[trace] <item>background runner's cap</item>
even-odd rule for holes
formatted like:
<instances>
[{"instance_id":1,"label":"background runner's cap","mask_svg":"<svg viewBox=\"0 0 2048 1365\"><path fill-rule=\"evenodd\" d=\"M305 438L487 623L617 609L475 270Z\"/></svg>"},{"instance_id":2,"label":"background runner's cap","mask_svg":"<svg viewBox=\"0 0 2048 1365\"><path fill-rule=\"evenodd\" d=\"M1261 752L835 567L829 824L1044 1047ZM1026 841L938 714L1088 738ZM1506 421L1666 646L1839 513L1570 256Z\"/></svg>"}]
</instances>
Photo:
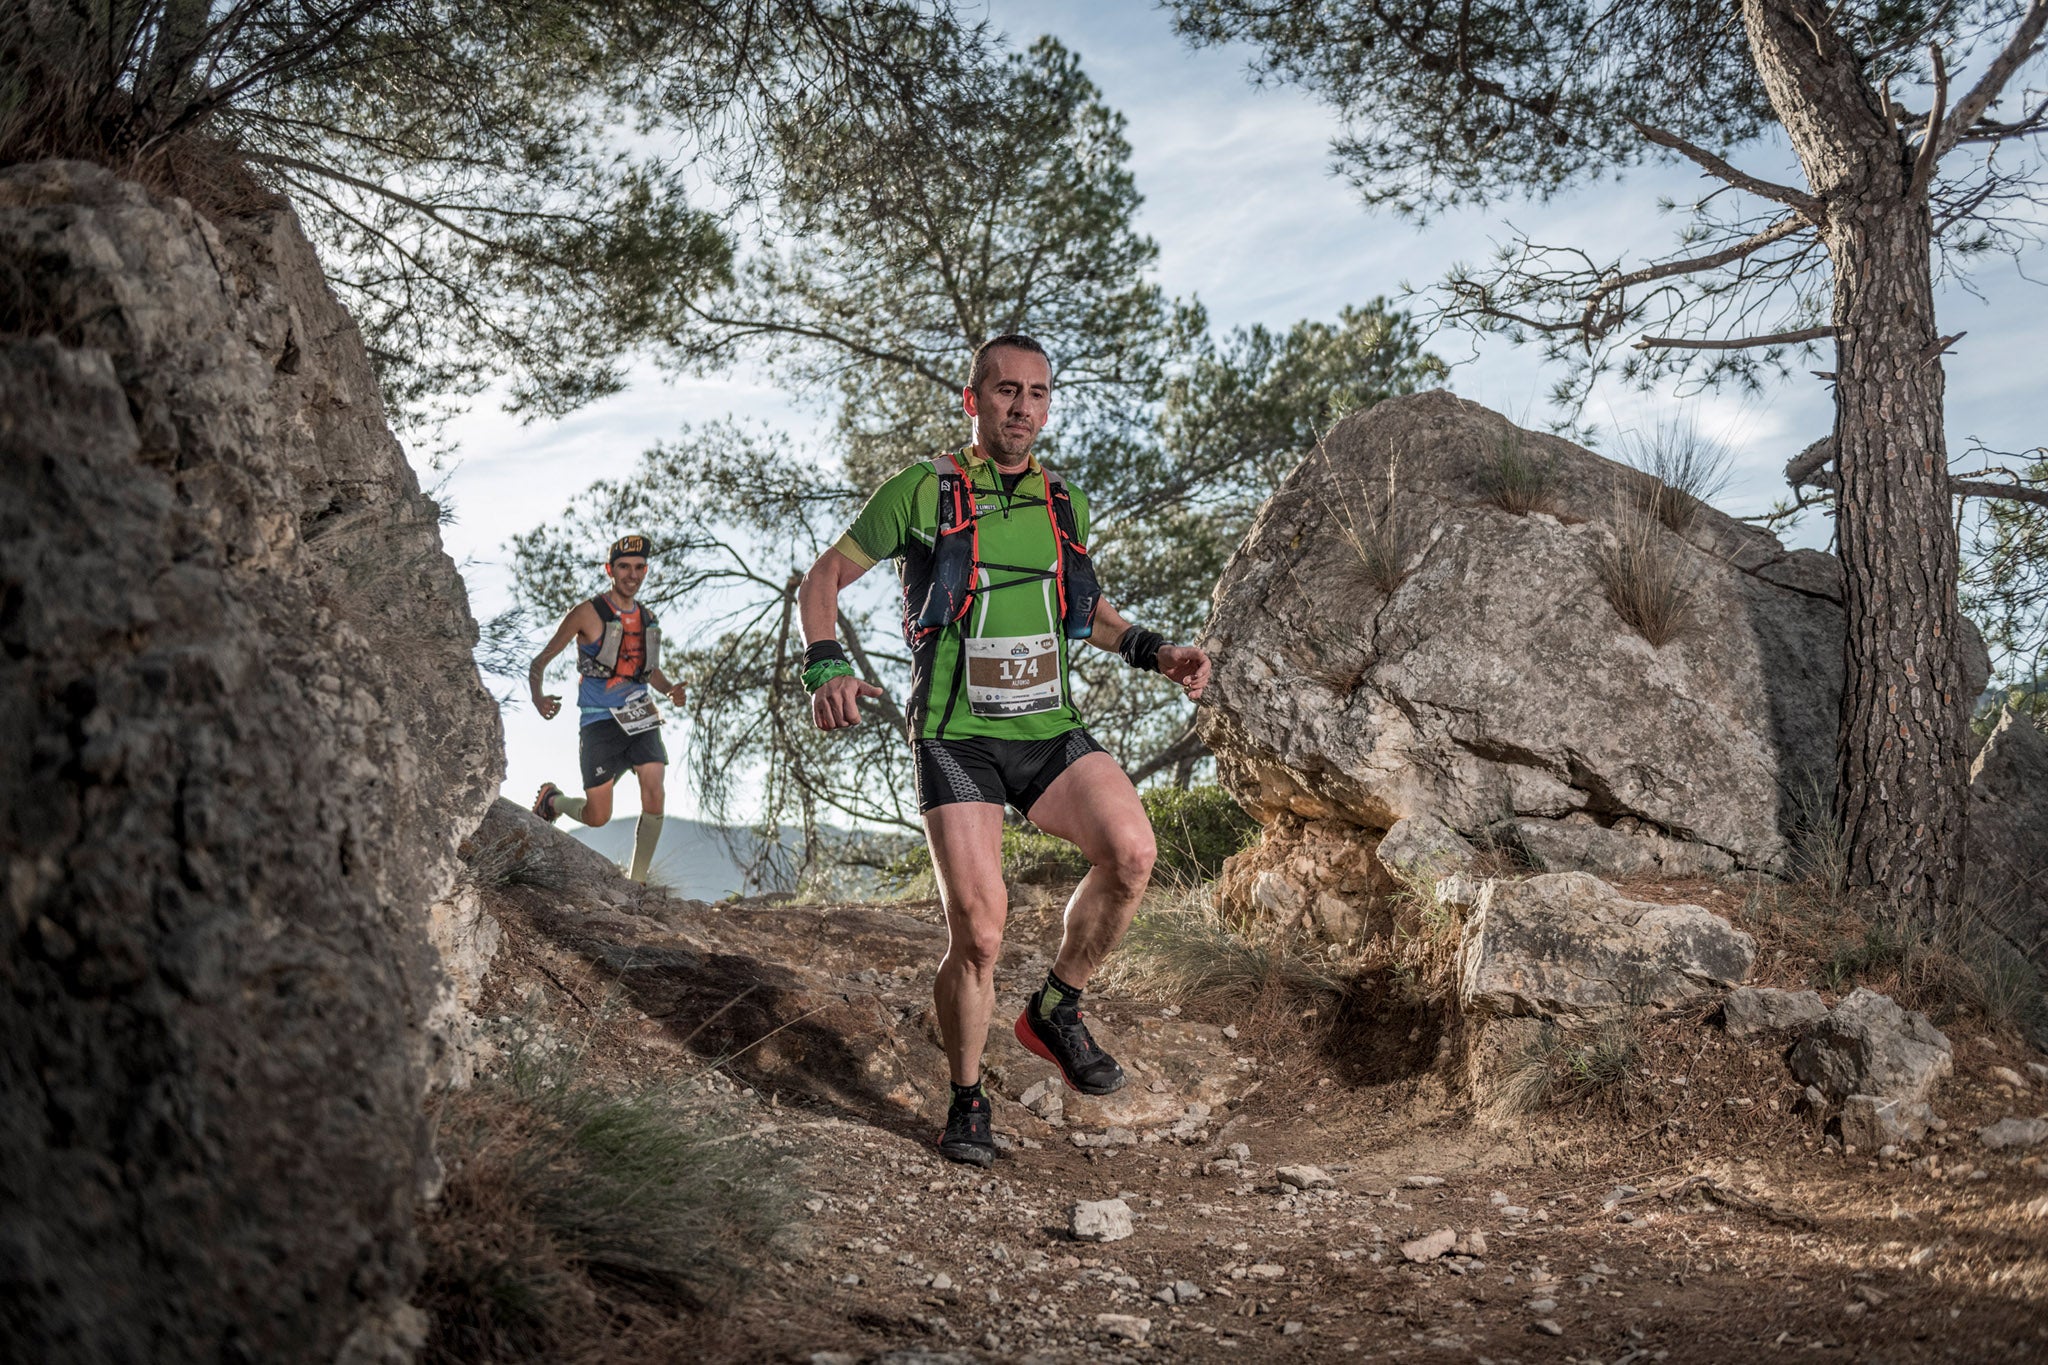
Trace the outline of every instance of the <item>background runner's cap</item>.
<instances>
[{"instance_id":1,"label":"background runner's cap","mask_svg":"<svg viewBox=\"0 0 2048 1365\"><path fill-rule=\"evenodd\" d=\"M606 563L612 563L620 558L629 556L648 557L650 553L650 542L647 537L635 534L623 536L611 545Z\"/></svg>"}]
</instances>

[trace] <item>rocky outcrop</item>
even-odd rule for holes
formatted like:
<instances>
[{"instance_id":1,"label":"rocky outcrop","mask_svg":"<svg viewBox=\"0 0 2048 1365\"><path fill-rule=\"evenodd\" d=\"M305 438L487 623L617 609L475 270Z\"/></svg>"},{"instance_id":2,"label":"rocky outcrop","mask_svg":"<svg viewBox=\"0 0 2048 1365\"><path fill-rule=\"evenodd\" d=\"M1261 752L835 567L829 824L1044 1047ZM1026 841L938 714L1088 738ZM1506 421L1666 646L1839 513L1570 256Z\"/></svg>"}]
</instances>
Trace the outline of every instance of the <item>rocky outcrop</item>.
<instances>
[{"instance_id":1,"label":"rocky outcrop","mask_svg":"<svg viewBox=\"0 0 2048 1365\"><path fill-rule=\"evenodd\" d=\"M1258 843L1226 860L1217 884L1221 902L1286 928L1298 929L1341 944L1386 931L1392 922L1380 898L1400 885L1375 855L1378 842L1344 821L1305 821L1284 814L1268 825Z\"/></svg>"},{"instance_id":2,"label":"rocky outcrop","mask_svg":"<svg viewBox=\"0 0 2048 1365\"><path fill-rule=\"evenodd\" d=\"M421 1092L440 1047L428 1017L442 985L426 912L452 888L457 842L484 812L501 764L496 711L469 661L475 632L459 576L438 543L438 519L388 430L358 333L326 290L312 251L282 207L218 224L81 163L43 163L0 170L0 721L0 842L10 926L0 1026L8 1040L0 1093L0 1246L5 1246L8 1336L19 1358L45 1360L385 1359L408 1350L422 1323L406 1301L417 1263L411 1219L434 1168Z\"/></svg>"},{"instance_id":3,"label":"rocky outcrop","mask_svg":"<svg viewBox=\"0 0 2048 1365\"><path fill-rule=\"evenodd\" d=\"M1747 978L1755 955L1754 939L1703 908L1631 901L1588 873L1542 875L1522 882L1489 880L1472 889L1460 946L1460 1003L1471 1016L1556 1018L1589 1023L1619 1017L1639 1009L1667 1009L1723 991Z\"/></svg>"},{"instance_id":4,"label":"rocky outcrop","mask_svg":"<svg viewBox=\"0 0 2048 1365\"><path fill-rule=\"evenodd\" d=\"M2048 960L2048 734L2007 708L1972 763L1966 861L1980 904L2012 928L2014 939L2039 960Z\"/></svg>"},{"instance_id":5,"label":"rocky outcrop","mask_svg":"<svg viewBox=\"0 0 2048 1365\"><path fill-rule=\"evenodd\" d=\"M1818 1088L1827 1098L1838 1101L1858 1095L1917 1104L1925 1102L1937 1082L1954 1071L1950 1041L1921 1013L1904 1010L1888 997L1861 986L1810 1027L1788 1057L1793 1075L1801 1082Z\"/></svg>"},{"instance_id":6,"label":"rocky outcrop","mask_svg":"<svg viewBox=\"0 0 2048 1365\"><path fill-rule=\"evenodd\" d=\"M1618 504L1643 492L1645 476L1561 439L1521 429L1481 406L1438 392L1385 401L1345 420L1283 481L1221 577L1206 638L1217 667L1198 719L1223 781L1254 816L1383 830L1408 817L1430 813L1470 837L1505 819L1579 820L1622 835L1649 835L1644 855L1663 871L1675 842L1699 848L1698 867L1785 868L1789 833L1803 802L1827 803L1832 788L1844 621L1835 562L1702 507L1683 533L1656 528L1655 544L1689 586L1685 630L1654 646L1618 615L1601 573ZM1489 496L1488 477L1506 455L1541 484L1540 509L1518 516ZM1402 579L1386 592L1389 539ZM1370 537L1374 524L1392 524L1397 535Z\"/></svg>"},{"instance_id":7,"label":"rocky outcrop","mask_svg":"<svg viewBox=\"0 0 2048 1365\"><path fill-rule=\"evenodd\" d=\"M1375 850L1376 858L1392 877L1412 887L1426 887L1447 876L1464 872L1472 865L1477 853L1470 843L1435 816L1424 814L1397 821L1379 841Z\"/></svg>"}]
</instances>

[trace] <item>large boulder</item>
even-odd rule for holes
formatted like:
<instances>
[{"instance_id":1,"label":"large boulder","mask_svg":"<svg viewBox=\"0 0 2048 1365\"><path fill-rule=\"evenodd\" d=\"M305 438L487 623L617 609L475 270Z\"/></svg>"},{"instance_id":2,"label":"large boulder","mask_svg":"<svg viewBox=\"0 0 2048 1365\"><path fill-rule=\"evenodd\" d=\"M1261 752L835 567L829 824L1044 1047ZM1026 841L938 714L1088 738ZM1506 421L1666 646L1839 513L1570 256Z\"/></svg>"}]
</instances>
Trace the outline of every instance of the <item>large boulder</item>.
<instances>
[{"instance_id":1,"label":"large boulder","mask_svg":"<svg viewBox=\"0 0 2048 1365\"><path fill-rule=\"evenodd\" d=\"M422 1093L445 1041L434 1034L444 978L428 934L428 909L452 890L458 840L484 813L502 763L496 709L469 660L476 630L437 521L386 422L359 334L324 286L314 254L281 204L218 223L82 163L38 163L0 173L0 854L9 927L0 1010L0 1224L7 1333L15 1358L41 1360L381 1360L407 1352L422 1324L406 1301L419 1264L413 1213L435 1170Z\"/></svg>"},{"instance_id":2,"label":"large boulder","mask_svg":"<svg viewBox=\"0 0 2048 1365\"><path fill-rule=\"evenodd\" d=\"M1913 1105L1924 1103L1937 1082L1953 1072L1952 1044L1923 1014L1905 1010L1888 997L1861 986L1808 1028L1788 1057L1793 1076L1835 1101L1858 1095Z\"/></svg>"},{"instance_id":3,"label":"large boulder","mask_svg":"<svg viewBox=\"0 0 2048 1365\"><path fill-rule=\"evenodd\" d=\"M1972 763L1967 850L1969 873L1981 905L2011 926L2014 938L2038 958L2048 954L2048 732L2007 708Z\"/></svg>"},{"instance_id":4,"label":"large boulder","mask_svg":"<svg viewBox=\"0 0 2048 1365\"><path fill-rule=\"evenodd\" d=\"M1660 836L1648 859L1664 871L1672 841L1701 847L1697 867L1785 868L1797 813L1831 800L1845 624L1837 564L1702 506L1682 533L1658 528L1652 539L1688 585L1687 628L1654 646L1619 616L1600 573L1617 507L1646 488L1642 474L1442 391L1388 400L1340 422L1269 499L1220 580L1207 633L1216 673L1198 720L1224 782L1251 814L1384 830L1410 815L1432 814L1469 836L1509 818L1579 819L1620 832ZM1488 475L1505 455L1543 473L1542 509L1517 515L1489 498ZM1387 592L1385 541L1367 533L1390 516L1402 580Z\"/></svg>"},{"instance_id":5,"label":"large boulder","mask_svg":"<svg viewBox=\"0 0 2048 1365\"><path fill-rule=\"evenodd\" d=\"M1632 901L1588 873L1560 873L1516 881L1489 880L1472 887L1460 947L1460 1002L1469 1015L1498 1017L1529 1017L1595 1023L1641 1009L1668 1009L1723 992L1747 978L1755 957L1755 940L1702 907ZM1454 878L1456 889L1470 884Z\"/></svg>"}]
</instances>

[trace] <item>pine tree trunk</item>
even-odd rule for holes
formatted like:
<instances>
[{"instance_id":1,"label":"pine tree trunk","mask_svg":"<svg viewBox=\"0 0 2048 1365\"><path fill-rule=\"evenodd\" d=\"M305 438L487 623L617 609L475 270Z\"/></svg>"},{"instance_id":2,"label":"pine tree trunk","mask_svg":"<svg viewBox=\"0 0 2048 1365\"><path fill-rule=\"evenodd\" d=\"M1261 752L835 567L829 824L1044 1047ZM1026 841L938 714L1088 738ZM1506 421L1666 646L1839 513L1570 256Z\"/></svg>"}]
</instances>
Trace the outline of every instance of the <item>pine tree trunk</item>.
<instances>
[{"instance_id":1,"label":"pine tree trunk","mask_svg":"<svg viewBox=\"0 0 2048 1365\"><path fill-rule=\"evenodd\" d=\"M1925 197L1911 202L1837 206L1826 236L1835 271L1833 319L1837 332L1837 413L1834 440L1840 483L1837 520L1848 623L1844 696L1839 731L1838 808L1847 838L1851 881L1889 889L1929 914L1952 900L1960 884L1967 771L1964 738L1968 715L1959 645L1962 623L1957 590L1958 542L1947 486L1943 378L1930 284L1931 226Z\"/></svg>"},{"instance_id":2,"label":"pine tree trunk","mask_svg":"<svg viewBox=\"0 0 2048 1365\"><path fill-rule=\"evenodd\" d=\"M1947 484L1943 377L1931 286L1932 228L1926 193L1913 185L1913 152L1884 115L1852 49L1831 29L1829 9L1810 0L1743 0L1743 15L1760 75L1822 209L1817 226L1833 266L1833 321L1837 343L1835 452L1840 483L1836 515L1848 621L1839 739L1837 808L1847 837L1851 881L1884 887L1928 917L1953 900L1960 884L1966 785L1965 738L1970 699L1962 695L1957 536Z\"/></svg>"}]
</instances>

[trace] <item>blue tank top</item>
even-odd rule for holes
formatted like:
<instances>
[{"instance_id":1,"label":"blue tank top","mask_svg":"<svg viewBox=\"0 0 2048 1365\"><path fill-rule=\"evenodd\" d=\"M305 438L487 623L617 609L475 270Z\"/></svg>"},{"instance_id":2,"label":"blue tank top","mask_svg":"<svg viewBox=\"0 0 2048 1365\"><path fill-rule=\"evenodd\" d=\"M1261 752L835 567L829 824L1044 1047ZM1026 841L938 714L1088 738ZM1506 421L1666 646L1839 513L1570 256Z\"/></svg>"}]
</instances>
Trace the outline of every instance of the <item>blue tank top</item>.
<instances>
[{"instance_id":1,"label":"blue tank top","mask_svg":"<svg viewBox=\"0 0 2048 1365\"><path fill-rule=\"evenodd\" d=\"M648 691L648 684L631 676L641 672L645 657L643 614L637 602L630 611L617 613L624 632L612 678L580 676L578 695L582 726L611 719L610 710L625 705ZM599 642L586 644L579 641L578 649L585 658L595 658L603 642L601 636Z\"/></svg>"}]
</instances>

